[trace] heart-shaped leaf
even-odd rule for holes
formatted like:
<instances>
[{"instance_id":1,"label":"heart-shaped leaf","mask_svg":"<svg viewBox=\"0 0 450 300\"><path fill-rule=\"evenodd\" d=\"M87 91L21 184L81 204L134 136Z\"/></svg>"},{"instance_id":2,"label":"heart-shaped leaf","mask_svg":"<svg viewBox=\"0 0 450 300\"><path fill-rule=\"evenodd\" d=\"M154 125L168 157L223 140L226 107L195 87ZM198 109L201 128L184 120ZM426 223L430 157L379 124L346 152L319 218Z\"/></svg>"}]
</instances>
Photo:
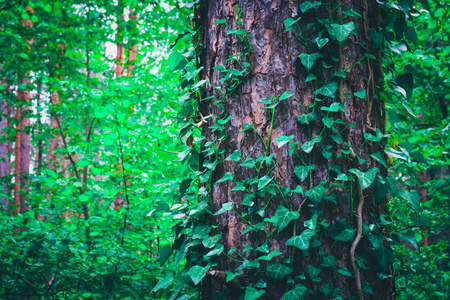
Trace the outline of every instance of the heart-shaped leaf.
<instances>
[{"instance_id":1,"label":"heart-shaped leaf","mask_svg":"<svg viewBox=\"0 0 450 300\"><path fill-rule=\"evenodd\" d=\"M303 251L307 251L310 247L310 241L312 237L316 234L316 230L306 229L299 235L301 236L296 236L292 237L287 241L287 245L290 246L294 246L298 248Z\"/></svg>"},{"instance_id":2,"label":"heart-shaped leaf","mask_svg":"<svg viewBox=\"0 0 450 300\"><path fill-rule=\"evenodd\" d=\"M296 211L291 211L282 205L279 205L277 209L275 214L278 218L277 224L278 230L278 232L282 231L292 220L297 220L300 216L300 214Z\"/></svg>"},{"instance_id":3,"label":"heart-shaped leaf","mask_svg":"<svg viewBox=\"0 0 450 300\"><path fill-rule=\"evenodd\" d=\"M361 189L365 189L371 185L375 180L376 176L377 173L380 172L378 168L374 167L367 172L363 172L357 169L350 169L349 172L354 174L357 176Z\"/></svg>"}]
</instances>

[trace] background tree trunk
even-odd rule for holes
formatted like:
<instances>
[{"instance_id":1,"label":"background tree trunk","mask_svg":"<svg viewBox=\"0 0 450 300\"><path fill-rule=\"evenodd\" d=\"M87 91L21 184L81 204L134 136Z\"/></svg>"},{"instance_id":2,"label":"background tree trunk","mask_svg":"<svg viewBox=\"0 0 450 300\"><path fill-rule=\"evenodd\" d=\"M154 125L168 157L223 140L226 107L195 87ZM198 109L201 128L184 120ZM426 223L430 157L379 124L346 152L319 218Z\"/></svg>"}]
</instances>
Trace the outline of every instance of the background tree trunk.
<instances>
[{"instance_id":1,"label":"background tree trunk","mask_svg":"<svg viewBox=\"0 0 450 300\"><path fill-rule=\"evenodd\" d=\"M10 161L9 157L10 143L6 130L8 127L8 118L9 120L8 111L9 111L8 106L7 100L2 94L0 97L0 192L6 195L10 196L9 193L8 184L6 181L5 176L10 175ZM10 200L4 197L0 197L0 205L2 205L2 209L8 209L10 205ZM9 94L9 86L2 80L0 83L4 88L6 92L5 94Z\"/></svg>"},{"instance_id":2,"label":"background tree trunk","mask_svg":"<svg viewBox=\"0 0 450 300\"><path fill-rule=\"evenodd\" d=\"M14 204L16 207L17 212L23 212L26 208L26 198L21 192L22 189L27 190L28 186L28 180L29 168L31 157L30 132L29 134L30 120L28 114L31 95L29 91L21 88L21 85L26 85L30 83L29 74L28 72L25 74L19 74L19 88L17 94L17 98L19 105L16 109L16 118L19 122L16 129L17 130L15 144L15 175L14 200ZM26 27L33 28L33 22L29 19L21 21L22 26ZM35 11L27 5L26 10L32 14ZM31 52L31 46L33 39L25 41L30 45L29 49Z\"/></svg>"},{"instance_id":3,"label":"background tree trunk","mask_svg":"<svg viewBox=\"0 0 450 300\"><path fill-rule=\"evenodd\" d=\"M374 48L370 40L369 28L379 28L379 8L375 1L327 1L315 12L314 8L302 14L299 7L302 1L243 1L213 0L200 2L197 21L200 28L200 40L203 47L200 57L200 66L204 67L200 77L225 91L228 86L219 81L225 75L212 67L222 65L226 68L241 68L235 61L225 61L234 55L243 53L243 43L233 34L226 34L229 29L239 29L235 22L242 21L242 28L250 35L252 50L246 57L252 68L248 75L232 94L228 93L223 102L225 113L232 118L226 125L227 138L219 144L225 159L236 150L240 150L242 162L248 157L256 159L259 154L265 155L266 149L258 135L250 130L240 133L246 123L252 123L254 128L266 142L270 140L269 153L274 153L274 159L277 163L270 175L267 167L260 171L262 175L269 174L280 188L284 185L293 190L300 184L305 192L327 180L328 195L337 193L337 204L322 200L320 206L321 216L332 228L339 219L345 218L357 229L356 209L361 199L356 194L353 205L342 188L329 187L338 174L329 170L334 166L339 166L343 174L358 166L356 159L351 160L340 155L347 142L360 158L368 160L360 166L365 171L375 166L385 173L385 168L370 158L369 154L381 150L379 144L364 143L363 134L378 128L385 133L384 107L376 96L380 88L376 86L383 78L379 51ZM269 251L279 249L283 254L273 259L281 263L294 255L292 277L296 283L300 282L315 294L310 299L329 299L318 290L323 283L346 299L357 294L355 276L346 276L336 271L343 266L352 271L350 252L352 242L336 242L326 235L322 236L320 247L310 249L308 258L292 246L287 246L287 240L294 235L299 235L305 228L302 221L310 220L312 208L305 205L299 208L305 199L302 194L295 194L291 201L294 212L300 210L300 218L293 229L294 221L285 229L272 235L268 240ZM251 261L262 255L255 250L243 251L247 244L255 249L263 244L267 237L266 232L258 231L242 234L243 230L249 225L231 210L213 217L213 224L218 224L226 254L234 247L238 250L229 256L239 260L238 252ZM215 213L226 203L232 202L236 211L241 214L248 213L248 207L240 204L245 193L230 191L236 186L230 181L214 183L228 172L233 172L236 182L255 177L255 171L244 167L233 161L224 161L215 168L212 177L213 186L210 195ZM362 18L352 18L358 34L351 34L347 43L342 47L330 42L320 50L312 41L317 35L313 26L319 18L338 20L342 9L350 9L361 14ZM342 139L339 143L331 143L331 156L328 160L321 154L326 142L317 143L309 156L300 150L301 145L320 134L324 129L322 119L328 115L321 108L343 100L344 96L352 98L345 103L346 113L335 113L347 124L337 125ZM365 299L387 299L393 296L391 279L379 279L375 251L369 249L370 244L366 236L358 245L356 255L364 255L366 271L361 270L362 283L368 282L374 294L364 293ZM324 57L315 62L316 76L323 85L337 71L345 71L346 78L334 78L339 84L335 99L325 98L317 102L316 108L308 108L319 96L314 93L317 89L312 81L306 83L307 71L298 58L300 53L320 52ZM261 278L267 283L264 299L280 299L287 289L286 279L276 283L270 280L263 272L267 266L262 260L259 270L247 269L238 276L241 286L256 285ZM203 288L203 299L237 299L242 290L234 290L217 277L207 276ZM315 166L308 180L301 182L294 174L294 168L302 163L299 159L289 153L290 146L277 147L276 138L281 135L294 136L291 142L298 142L296 149L304 160ZM364 206L362 217L364 224L374 224L386 207L375 205L373 190L369 188L364 190ZM202 99L215 95L215 99L201 101L200 110L203 116L219 117L222 113L221 106L212 104L222 98L218 91L207 85ZM324 251L335 256L337 269L324 268L320 275L320 283L312 281L308 274L308 266L320 267L319 254ZM268 97L279 96L290 90L307 111L298 103L291 98L283 101L276 107L273 126L271 131L271 111L259 102ZM253 225L275 215L277 207L285 204L278 192L266 209L264 216L252 215L248 217ZM283 21L289 18L296 19L300 17L299 25L312 52L294 37L294 30L287 32ZM233 272L241 263L221 255L215 261L217 270ZM319 118L306 126L297 122L298 116L315 111ZM202 134L209 142L219 137L217 132L204 125ZM361 89L366 89L365 99L352 96ZM267 204L266 199L256 199L254 204L261 208ZM331 140L330 133L327 129L321 141ZM238 19L235 8L239 5L243 17ZM378 58L373 60L364 58L366 52ZM228 24L212 25L223 18ZM210 156L202 156L201 162L212 160ZM359 128L346 127L350 122ZM304 273L307 280L297 279ZM210 118L208 125L216 124ZM265 222L266 231L269 225ZM358 61L362 62L352 67Z\"/></svg>"}]
</instances>

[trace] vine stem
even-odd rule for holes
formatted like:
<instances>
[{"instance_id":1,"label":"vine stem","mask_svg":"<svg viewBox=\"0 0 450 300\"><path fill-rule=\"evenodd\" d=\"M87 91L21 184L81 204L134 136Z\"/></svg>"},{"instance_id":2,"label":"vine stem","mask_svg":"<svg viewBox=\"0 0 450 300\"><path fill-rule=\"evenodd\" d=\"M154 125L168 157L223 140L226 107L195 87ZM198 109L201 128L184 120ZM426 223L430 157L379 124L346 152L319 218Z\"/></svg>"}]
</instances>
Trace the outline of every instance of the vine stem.
<instances>
[{"instance_id":1,"label":"vine stem","mask_svg":"<svg viewBox=\"0 0 450 300\"><path fill-rule=\"evenodd\" d=\"M356 284L357 294L359 300L363 300L362 286L361 281L361 276L359 268L356 264L355 253L357 247L362 237L362 213L364 202L364 198L362 190L360 185L358 184L357 192L360 199L357 210L357 235L354 240L351 247L350 252L350 258L352 267L355 273Z\"/></svg>"}]
</instances>

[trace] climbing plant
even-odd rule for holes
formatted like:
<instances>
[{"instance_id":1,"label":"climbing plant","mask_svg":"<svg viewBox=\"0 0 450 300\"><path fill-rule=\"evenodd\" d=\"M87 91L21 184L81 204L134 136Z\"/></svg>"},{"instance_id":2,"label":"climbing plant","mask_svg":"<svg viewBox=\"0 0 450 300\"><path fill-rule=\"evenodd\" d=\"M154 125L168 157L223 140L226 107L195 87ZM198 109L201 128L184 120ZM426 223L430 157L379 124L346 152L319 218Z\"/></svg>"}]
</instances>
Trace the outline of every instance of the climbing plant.
<instances>
[{"instance_id":1,"label":"climbing plant","mask_svg":"<svg viewBox=\"0 0 450 300\"><path fill-rule=\"evenodd\" d=\"M206 297L237 299L240 295L247 299L357 298L372 297L377 299L393 297L394 254L391 246L406 241L418 246L416 235L411 229L397 226L399 215L387 213L386 204L394 211L403 210L401 221L416 224L424 219L419 194L409 186L398 183L398 174L389 168L394 160L401 159L408 165L427 164L421 152L405 144L391 146L394 140L385 128L396 123L396 116L411 113L409 102L413 88L413 73L397 71L394 56L410 51L408 44L415 43L416 31L409 23L417 13L412 1L364 1L359 5L304 1L289 7L255 7L247 3L236 4L232 10L221 2L194 4L193 47L190 59L175 60L181 54L172 54L174 69L182 69L185 92L180 99L180 114L187 123L179 133L187 148L180 157L194 171L180 186L181 195L189 205L181 211L186 216L176 229L177 237L172 248L175 261L179 264L186 258L187 262L180 275ZM300 88L311 89L312 93L300 92L294 83L291 90L283 90L279 78L258 76L276 68L277 58L273 41L289 43L287 56L294 56L283 71L301 81ZM282 38L270 37L281 33L278 26L263 23L267 16L283 26ZM262 23L266 29L264 36L269 45L261 46L261 39ZM293 127L283 133L283 122ZM295 166L286 164L288 154ZM258 87L258 79L269 88ZM295 122L284 119L295 116ZM293 114L286 112L286 108L294 110ZM260 9L262 14L251 13Z\"/></svg>"}]
</instances>

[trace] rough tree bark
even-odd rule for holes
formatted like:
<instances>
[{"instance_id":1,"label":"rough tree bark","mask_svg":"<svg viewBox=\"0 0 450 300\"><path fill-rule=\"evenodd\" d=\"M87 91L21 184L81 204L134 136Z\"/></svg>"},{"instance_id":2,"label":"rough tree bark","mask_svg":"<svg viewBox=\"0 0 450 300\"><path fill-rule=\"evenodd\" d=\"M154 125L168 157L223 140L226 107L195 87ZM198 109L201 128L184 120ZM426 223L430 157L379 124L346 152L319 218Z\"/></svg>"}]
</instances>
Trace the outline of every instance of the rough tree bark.
<instances>
[{"instance_id":1,"label":"rough tree bark","mask_svg":"<svg viewBox=\"0 0 450 300\"><path fill-rule=\"evenodd\" d=\"M236 62L225 61L232 56L243 52L243 43L233 34L226 34L230 27L237 29L237 21L242 21L242 28L251 35L252 50L247 59L251 66L249 74L232 94L228 94L223 102L226 114L232 117L227 124L227 139L220 144L220 150L224 150L223 157L227 157L237 150L241 152L242 162L248 157L255 159L266 150L258 135L248 131L240 133L245 123L251 123L266 141L270 141L269 153L273 153L277 164L270 174L279 187L285 185L293 191L298 184L306 191L316 186L323 180L333 180L338 174L329 170L334 165L339 166L345 174L349 169L357 167L356 162L339 155L346 141L360 158L367 159L360 167L367 170L374 166L385 172L384 168L368 156L375 151L380 151L380 145L364 143L364 132L375 134L373 129L378 128L385 133L384 105L376 96L380 88L376 86L383 78L379 51L372 45L369 28L379 28L379 7L375 0L354 0L323 1L326 5L321 6L315 15L313 8L302 15L298 6L304 1L246 1L210 0L201 2L197 11L202 49L200 56L200 66L204 67L200 77L225 90L227 86L219 81L225 75L212 67L220 65L240 69ZM286 32L283 20L300 18L299 25L308 40L308 45L323 54L325 64L332 68L324 68L319 60L315 65L317 76L322 83L335 72L344 70L346 77L336 79L339 84L335 99L324 98L313 111L319 115L308 127L297 122L297 118L305 112L300 104L291 99L285 100L276 107L274 122L270 137L271 112L259 102L264 99L290 90L307 109L316 96L314 82L306 82L307 71L298 58L300 53L308 53L308 49L297 40L292 31ZM366 89L365 99L354 97L345 103L346 113L336 112L345 123L353 123L357 128L338 125L342 133L342 141L333 145L331 158L325 159L322 155L321 143L316 144L310 158L315 168L310 174L311 179L301 183L294 173L294 167L300 165L299 159L289 154L289 146L277 147L276 137L294 135L292 142L299 142L296 148L305 159L309 159L300 149L301 145L309 140L308 133L313 137L318 136L325 127L321 121L326 115L319 108L341 100L347 92L351 96L361 89ZM351 253L352 242L336 242L327 236L323 236L322 245L309 251L310 257L303 257L300 251L286 243L296 230L297 236L305 229L301 221L310 219L309 208L306 204L300 210L300 218L294 230L293 223L281 232L275 232L269 239L269 250L279 249L283 253L274 260L281 262L290 258L294 250L293 279L307 272L307 265L319 266L318 251L325 251L335 256L337 266L352 270ZM253 260L257 258L257 251L243 251L247 243L255 249L267 238L262 231L241 234L248 224L231 210L214 217L213 224L219 224L219 231L223 236L220 242L225 246L224 254L234 247L248 259ZM308 23L315 23L318 17L332 17L338 21L341 9L350 9L359 13L363 17L351 19L356 25L357 35L351 34L346 45L341 47L331 43L320 49L310 40L317 35L313 26L307 27ZM241 214L247 212L247 207L240 204L244 193L230 191L235 185L230 181L214 183L228 172L232 172L236 181L255 177L255 172L232 161L225 161L217 166L212 175L212 190L210 195L215 213L227 202L234 202L234 209ZM375 251L370 250L368 238L364 236L356 248L356 255L365 254L367 270L361 270L361 282L368 282L375 294L364 293L364 299L390 299L393 294L392 279L379 279ZM235 290L220 276L213 276L226 271L233 272L241 263L222 255L215 259L217 272L210 271L203 284L203 299L236 299L243 294L243 290ZM322 201L320 207L323 211L321 218L328 222L331 229L338 219L346 218L356 230L358 226L357 208L363 199L356 193L352 207L343 189L328 188L327 196L333 192L338 194L337 204ZM355 276L346 276L329 269L320 273L321 283L330 283L330 289L341 288L340 296L347 299L358 295ZM364 190L363 223L374 224L386 207L375 205L372 187ZM287 287L286 279L274 284L266 275L267 287L264 299L280 299ZM240 271L238 278L241 286L256 285L266 266L262 261L259 271ZM200 111L203 116L219 116L222 111L219 105L213 105L215 99L201 101ZM300 282L315 294L311 299L328 299L325 295L317 290L321 286L306 275L306 280ZM277 193L265 211L265 218L273 217L278 206L284 203ZM206 99L213 95L219 100L222 95L208 84L202 98ZM202 135L211 141L218 137L217 132L204 125ZM293 210L297 211L305 197L298 193L292 200ZM265 219L254 214L249 220L255 224ZM235 9L239 4L243 16L238 20ZM229 27L225 24L213 25L217 20L225 19ZM369 53L378 59L365 59L363 53ZM324 133L323 140L330 139L329 133ZM266 205L265 200L260 200L260 206ZM332 10L338 3L341 8ZM360 59L360 64L350 67ZM200 161L211 158L203 156ZM231 257L241 259L234 253Z\"/></svg>"}]
</instances>

